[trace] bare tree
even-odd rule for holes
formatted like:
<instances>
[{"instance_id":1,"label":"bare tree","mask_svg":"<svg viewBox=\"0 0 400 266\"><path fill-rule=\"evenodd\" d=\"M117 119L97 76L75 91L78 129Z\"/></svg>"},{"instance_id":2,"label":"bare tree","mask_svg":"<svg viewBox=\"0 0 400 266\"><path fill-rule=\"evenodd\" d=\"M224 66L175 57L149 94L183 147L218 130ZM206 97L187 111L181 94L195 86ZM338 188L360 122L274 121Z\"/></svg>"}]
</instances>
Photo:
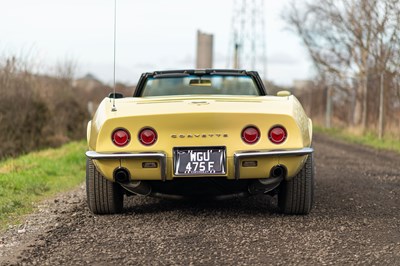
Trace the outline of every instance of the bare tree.
<instances>
[{"instance_id":1,"label":"bare tree","mask_svg":"<svg viewBox=\"0 0 400 266\"><path fill-rule=\"evenodd\" d=\"M352 121L354 125L360 125L364 130L367 125L368 103L368 79L371 75L370 71L372 65L379 66L379 72L387 71L393 73L398 66L400 61L398 55L400 43L399 38L400 24L399 15L400 5L399 0L328 0L322 1L311 0L299 6L294 1L283 17L301 38L307 49L321 77L327 82L335 81L336 88L341 88L346 91L347 95L353 95L354 103L352 113ZM377 75L381 73L372 73Z\"/></svg>"}]
</instances>

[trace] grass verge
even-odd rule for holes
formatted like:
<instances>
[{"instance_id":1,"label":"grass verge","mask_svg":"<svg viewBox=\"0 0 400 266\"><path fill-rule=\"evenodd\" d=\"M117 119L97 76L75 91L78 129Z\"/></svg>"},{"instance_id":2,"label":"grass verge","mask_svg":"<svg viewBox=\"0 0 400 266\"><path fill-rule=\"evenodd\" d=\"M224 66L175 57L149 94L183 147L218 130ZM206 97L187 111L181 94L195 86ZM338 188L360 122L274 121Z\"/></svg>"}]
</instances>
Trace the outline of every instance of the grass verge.
<instances>
[{"instance_id":1,"label":"grass verge","mask_svg":"<svg viewBox=\"0 0 400 266\"><path fill-rule=\"evenodd\" d=\"M84 181L85 173L85 156L84 154L86 147L85 141L73 142L56 149L48 149L27 154L17 158L8 159L4 161L0 162L0 231L4 230L7 224L15 224L19 222L21 216L32 211L36 203L45 198L55 194L75 187Z\"/></svg>"},{"instance_id":2,"label":"grass verge","mask_svg":"<svg viewBox=\"0 0 400 266\"><path fill-rule=\"evenodd\" d=\"M363 145L371 147L376 149L387 150L395 151L400 153L400 141L389 137L386 137L380 140L375 134L371 133L367 133L362 135L356 134L349 132L344 129L332 128L325 128L318 126L314 126L313 131L319 133L323 133L329 135L333 137L342 139L349 142Z\"/></svg>"}]
</instances>

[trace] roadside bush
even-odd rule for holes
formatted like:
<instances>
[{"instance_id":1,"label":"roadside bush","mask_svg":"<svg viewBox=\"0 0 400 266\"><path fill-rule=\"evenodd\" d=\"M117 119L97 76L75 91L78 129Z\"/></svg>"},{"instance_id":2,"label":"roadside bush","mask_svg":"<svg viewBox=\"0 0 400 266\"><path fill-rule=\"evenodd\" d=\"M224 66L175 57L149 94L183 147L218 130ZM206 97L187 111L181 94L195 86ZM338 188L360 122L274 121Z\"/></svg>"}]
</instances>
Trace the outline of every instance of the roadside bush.
<instances>
[{"instance_id":1,"label":"roadside bush","mask_svg":"<svg viewBox=\"0 0 400 266\"><path fill-rule=\"evenodd\" d=\"M85 128L88 116L86 109L85 97L78 96L78 89L72 86L72 75L53 77L43 75L35 74L32 68L27 63L19 61L15 58L0 60L0 158L14 156L34 150L50 146L59 146L71 140L82 139L85 135Z\"/></svg>"}]
</instances>

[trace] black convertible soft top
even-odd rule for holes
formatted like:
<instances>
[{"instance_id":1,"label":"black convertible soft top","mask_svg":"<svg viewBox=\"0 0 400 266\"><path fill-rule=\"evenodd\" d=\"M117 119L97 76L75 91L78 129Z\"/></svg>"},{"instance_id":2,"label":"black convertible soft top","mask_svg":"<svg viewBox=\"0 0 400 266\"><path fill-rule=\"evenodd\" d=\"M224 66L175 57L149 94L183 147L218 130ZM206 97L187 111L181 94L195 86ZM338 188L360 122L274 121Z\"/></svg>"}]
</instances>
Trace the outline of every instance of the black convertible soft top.
<instances>
[{"instance_id":1,"label":"black convertible soft top","mask_svg":"<svg viewBox=\"0 0 400 266\"><path fill-rule=\"evenodd\" d=\"M134 93L133 97L141 97L143 88L146 82L147 78L158 78L179 77L183 77L193 75L202 76L202 75L239 76L250 76L254 80L258 87L261 95L267 95L265 87L257 71L236 70L230 69L189 69L187 70L174 70L158 71L143 73L140 78Z\"/></svg>"}]
</instances>

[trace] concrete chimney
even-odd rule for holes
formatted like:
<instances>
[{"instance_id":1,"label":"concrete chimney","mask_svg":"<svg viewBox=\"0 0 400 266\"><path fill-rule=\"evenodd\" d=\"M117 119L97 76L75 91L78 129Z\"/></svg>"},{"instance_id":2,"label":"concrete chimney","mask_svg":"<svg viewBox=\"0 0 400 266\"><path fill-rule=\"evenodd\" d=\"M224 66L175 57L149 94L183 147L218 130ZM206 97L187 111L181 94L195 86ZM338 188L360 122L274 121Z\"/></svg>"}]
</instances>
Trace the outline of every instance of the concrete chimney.
<instances>
[{"instance_id":1,"label":"concrete chimney","mask_svg":"<svg viewBox=\"0 0 400 266\"><path fill-rule=\"evenodd\" d=\"M213 35L204 33L199 30L197 32L197 54L196 67L197 69L201 69L212 68L213 66Z\"/></svg>"}]
</instances>

